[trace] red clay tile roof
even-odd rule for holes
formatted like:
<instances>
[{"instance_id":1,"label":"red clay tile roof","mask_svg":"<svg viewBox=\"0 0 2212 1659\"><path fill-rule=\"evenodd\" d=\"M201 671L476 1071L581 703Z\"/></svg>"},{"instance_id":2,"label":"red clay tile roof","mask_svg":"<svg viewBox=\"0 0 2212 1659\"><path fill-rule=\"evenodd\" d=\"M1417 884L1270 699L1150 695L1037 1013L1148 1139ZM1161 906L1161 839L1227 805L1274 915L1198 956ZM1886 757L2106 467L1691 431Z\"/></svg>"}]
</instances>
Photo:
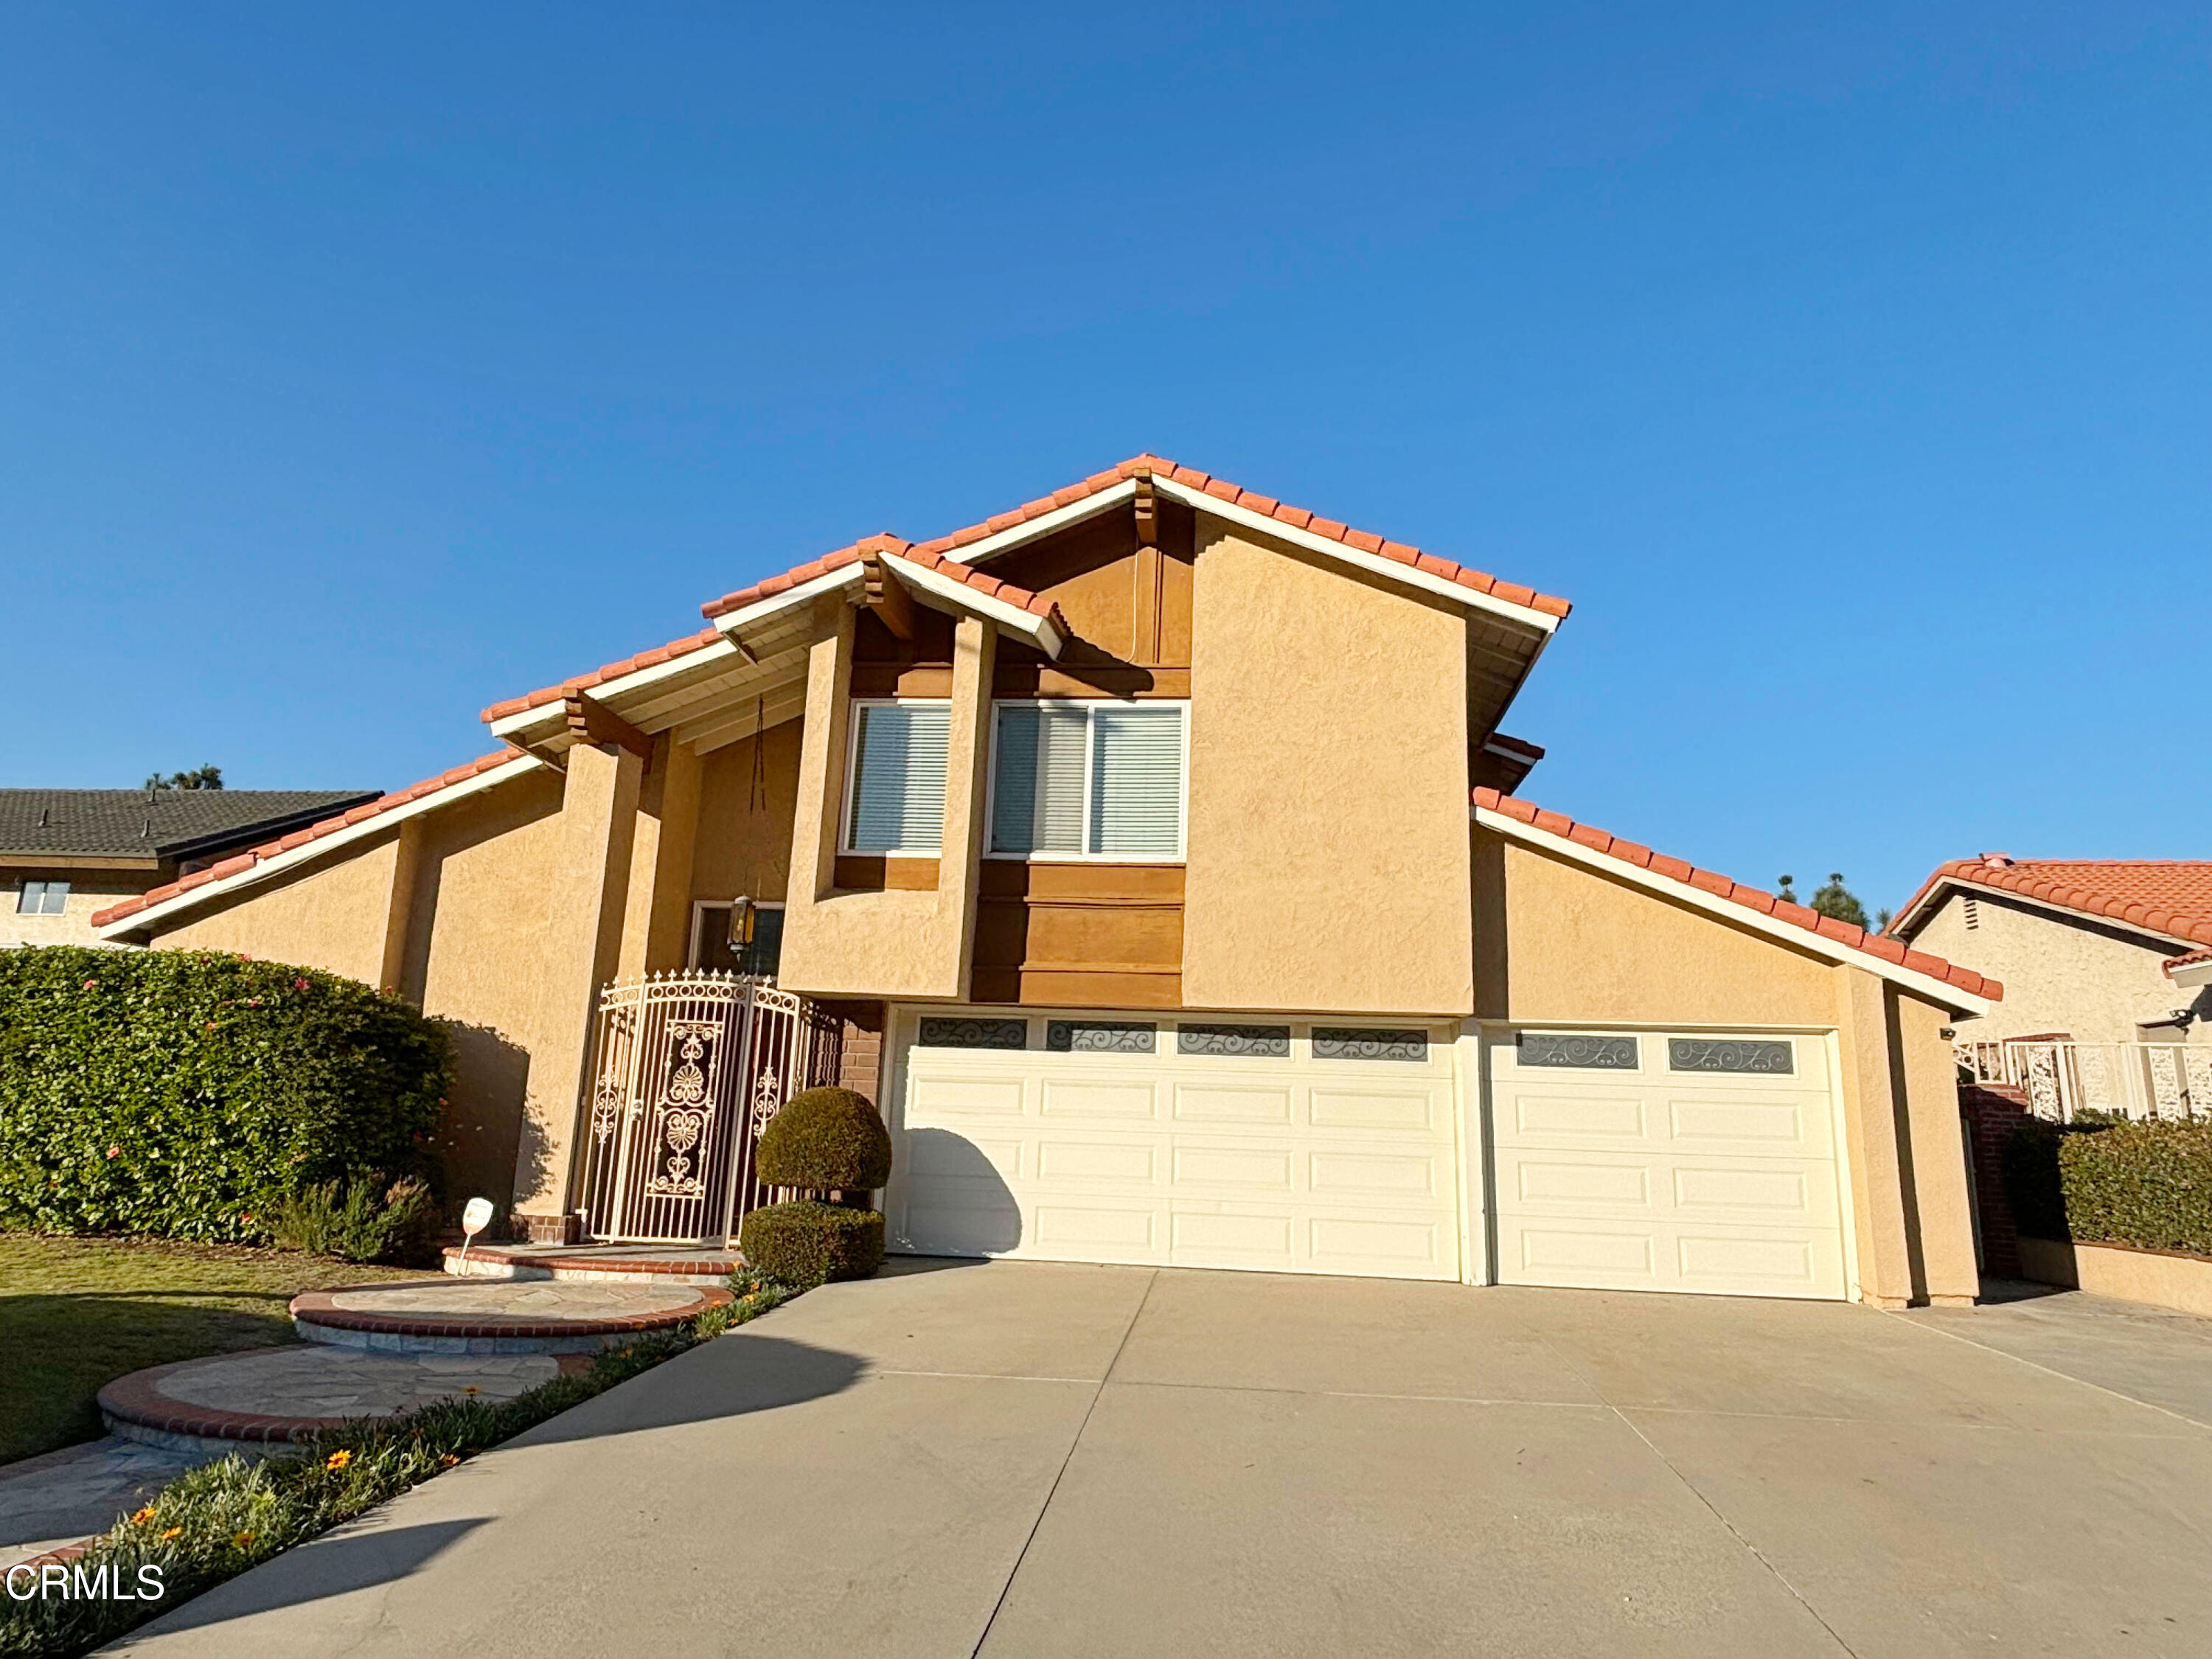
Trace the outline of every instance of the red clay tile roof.
<instances>
[{"instance_id":1,"label":"red clay tile roof","mask_svg":"<svg viewBox=\"0 0 2212 1659\"><path fill-rule=\"evenodd\" d=\"M2212 948L2205 948L2185 953L2166 960L2163 964L2164 969L2169 975L2177 969L2185 968L2212 961Z\"/></svg>"},{"instance_id":2,"label":"red clay tile roof","mask_svg":"<svg viewBox=\"0 0 2212 1659\"><path fill-rule=\"evenodd\" d=\"M242 873L260 863L393 809L468 781L507 763L524 757L520 750L509 746L286 836L225 859L209 867L95 913L89 920L94 927L104 927L196 890Z\"/></svg>"},{"instance_id":3,"label":"red clay tile roof","mask_svg":"<svg viewBox=\"0 0 2212 1659\"><path fill-rule=\"evenodd\" d=\"M934 554L927 554L887 532L869 538L702 606L702 613L711 619L786 592L874 554L887 552L939 572L979 592L1047 620L1065 637L1072 631L1055 604L1024 589ZM486 723L560 701L575 693L710 646L724 636L719 629L710 628L520 697L502 701L482 711Z\"/></svg>"},{"instance_id":4,"label":"red clay tile roof","mask_svg":"<svg viewBox=\"0 0 2212 1659\"><path fill-rule=\"evenodd\" d=\"M702 605L702 615L711 619L791 589L874 554L889 553L945 574L982 593L1051 622L1064 635L1070 630L1054 602L942 556L945 541L917 546L888 532L882 532Z\"/></svg>"},{"instance_id":5,"label":"red clay tile roof","mask_svg":"<svg viewBox=\"0 0 2212 1659\"><path fill-rule=\"evenodd\" d=\"M1368 532L1357 530L1148 453L1010 511L920 545L920 550L943 553L963 547L1081 501L1146 472L1285 525L1405 565L1510 603L1561 618L1570 613L1571 603Z\"/></svg>"},{"instance_id":6,"label":"red clay tile roof","mask_svg":"<svg viewBox=\"0 0 2212 1659\"><path fill-rule=\"evenodd\" d=\"M1288 526L1415 568L1512 604L1562 618L1571 610L1569 602L1314 514L1157 456L1145 453L1012 510L927 542L915 544L884 532L702 605L702 614L710 620L781 593L880 551L906 558L1049 621L1065 635L1071 631L1052 602L945 556L949 553L1090 497L1143 473L1162 477ZM711 629L529 694L492 704L481 715L487 723L565 699L568 695L712 645L721 635Z\"/></svg>"},{"instance_id":7,"label":"red clay tile roof","mask_svg":"<svg viewBox=\"0 0 2212 1659\"><path fill-rule=\"evenodd\" d=\"M1946 879L2011 892L2064 908L2130 924L2151 932L2212 946L2212 860L2106 860L2014 859L1999 852L1940 865L1899 912L1893 928L1910 925L1918 907Z\"/></svg>"},{"instance_id":8,"label":"red clay tile roof","mask_svg":"<svg viewBox=\"0 0 2212 1659\"><path fill-rule=\"evenodd\" d=\"M1970 969L1908 947L1899 941L1838 921L1717 873L1697 867L1493 789L1478 787L1473 793L1475 806L1498 812L1594 850L1831 939L1836 943L1990 1000L2002 1000L2002 984Z\"/></svg>"}]
</instances>

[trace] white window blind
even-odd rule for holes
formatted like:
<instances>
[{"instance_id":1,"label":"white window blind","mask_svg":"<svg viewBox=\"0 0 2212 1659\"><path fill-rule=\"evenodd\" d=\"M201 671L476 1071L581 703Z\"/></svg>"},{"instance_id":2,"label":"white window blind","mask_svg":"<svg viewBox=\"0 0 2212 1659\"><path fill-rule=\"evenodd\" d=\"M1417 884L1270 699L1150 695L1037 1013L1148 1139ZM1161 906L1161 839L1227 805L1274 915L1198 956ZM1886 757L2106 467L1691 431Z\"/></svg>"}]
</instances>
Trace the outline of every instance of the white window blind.
<instances>
[{"instance_id":1,"label":"white window blind","mask_svg":"<svg viewBox=\"0 0 2212 1659\"><path fill-rule=\"evenodd\" d=\"M994 853L1174 860L1181 856L1183 788L1182 708L1178 705L1066 707L1015 702L999 705L991 848Z\"/></svg>"},{"instance_id":2,"label":"white window blind","mask_svg":"<svg viewBox=\"0 0 2212 1659\"><path fill-rule=\"evenodd\" d=\"M1180 708L1099 708L1092 716L1091 785L1087 851L1094 854L1173 858L1180 852L1182 747Z\"/></svg>"},{"instance_id":3,"label":"white window blind","mask_svg":"<svg viewBox=\"0 0 2212 1659\"><path fill-rule=\"evenodd\" d=\"M1073 853L1083 851L1085 782L1089 718L1083 711L1014 703L998 709L998 773L994 800L993 841L996 851Z\"/></svg>"},{"instance_id":4,"label":"white window blind","mask_svg":"<svg viewBox=\"0 0 2212 1659\"><path fill-rule=\"evenodd\" d=\"M862 704L854 709L855 730L848 799L848 849L856 853L933 852L939 848L945 806L949 705L943 703L902 703L895 705Z\"/></svg>"}]
</instances>

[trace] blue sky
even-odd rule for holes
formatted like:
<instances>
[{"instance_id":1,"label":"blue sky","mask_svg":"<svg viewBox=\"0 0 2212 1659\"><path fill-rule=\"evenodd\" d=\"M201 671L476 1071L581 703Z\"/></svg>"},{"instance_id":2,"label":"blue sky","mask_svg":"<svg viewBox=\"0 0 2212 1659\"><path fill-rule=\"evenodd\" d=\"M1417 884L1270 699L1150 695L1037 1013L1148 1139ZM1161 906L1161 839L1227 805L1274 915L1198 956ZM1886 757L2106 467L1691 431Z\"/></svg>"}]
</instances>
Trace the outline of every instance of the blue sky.
<instances>
[{"instance_id":1,"label":"blue sky","mask_svg":"<svg viewBox=\"0 0 2212 1659\"><path fill-rule=\"evenodd\" d=\"M1896 904L1935 861L1987 848L2067 856L2207 856L2212 776L2203 702L2212 371L2212 14L2189 6L1552 6L981 8L19 6L0 58L0 604L15 710L0 783L98 786L213 760L240 787L396 787L483 751L481 706L697 628L700 601L877 529L932 536L1147 448L1577 603L1506 728L1551 749L1526 791L1542 803L1753 882L1843 869L1869 904Z\"/></svg>"}]
</instances>

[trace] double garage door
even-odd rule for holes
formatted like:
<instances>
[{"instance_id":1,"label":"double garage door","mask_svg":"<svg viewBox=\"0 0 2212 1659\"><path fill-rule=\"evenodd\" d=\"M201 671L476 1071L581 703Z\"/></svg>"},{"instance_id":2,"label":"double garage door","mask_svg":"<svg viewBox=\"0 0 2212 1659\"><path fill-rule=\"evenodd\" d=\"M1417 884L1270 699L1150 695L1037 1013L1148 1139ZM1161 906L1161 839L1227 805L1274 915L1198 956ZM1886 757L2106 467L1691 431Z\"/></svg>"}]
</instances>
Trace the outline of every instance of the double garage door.
<instances>
[{"instance_id":1,"label":"double garage door","mask_svg":"<svg viewBox=\"0 0 2212 1659\"><path fill-rule=\"evenodd\" d=\"M928 1013L900 1012L891 1030L897 1166L886 1207L894 1249L914 1252L1611 1288L1820 1297L1847 1294L1834 1121L1824 1048L1817 1039L1628 1033L1510 1033L1483 1043L1480 1063L1456 1074L1453 1028L1212 1021L1139 1014Z\"/></svg>"},{"instance_id":2,"label":"double garage door","mask_svg":"<svg viewBox=\"0 0 2212 1659\"><path fill-rule=\"evenodd\" d=\"M1416 1278L1459 1278L1457 1146L1450 1031L1421 1027L1334 1028L1298 1022L1196 1022L1143 1015L933 1015L906 1010L893 1025L903 1110L893 1121L897 1164L886 1214L894 1248L915 1252Z\"/></svg>"}]
</instances>

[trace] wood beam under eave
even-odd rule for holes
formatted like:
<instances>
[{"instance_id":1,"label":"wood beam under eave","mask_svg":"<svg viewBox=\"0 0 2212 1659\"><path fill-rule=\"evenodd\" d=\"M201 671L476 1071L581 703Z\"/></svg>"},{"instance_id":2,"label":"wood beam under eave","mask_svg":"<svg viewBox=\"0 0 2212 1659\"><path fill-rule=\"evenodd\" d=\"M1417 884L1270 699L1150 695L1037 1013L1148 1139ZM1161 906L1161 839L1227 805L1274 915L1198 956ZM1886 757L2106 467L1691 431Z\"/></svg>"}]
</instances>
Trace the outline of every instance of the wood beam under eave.
<instances>
[{"instance_id":1,"label":"wood beam under eave","mask_svg":"<svg viewBox=\"0 0 2212 1659\"><path fill-rule=\"evenodd\" d=\"M757 732L804 716L805 707L805 687L801 685L739 708L732 708L672 728L673 740L688 744L702 755L752 736Z\"/></svg>"},{"instance_id":2,"label":"wood beam under eave","mask_svg":"<svg viewBox=\"0 0 2212 1659\"><path fill-rule=\"evenodd\" d=\"M652 737L596 700L577 693L564 699L567 728L576 741L624 748L650 763L653 745Z\"/></svg>"},{"instance_id":3,"label":"wood beam under eave","mask_svg":"<svg viewBox=\"0 0 2212 1659\"><path fill-rule=\"evenodd\" d=\"M872 611L895 638L909 643L916 636L912 598L908 591L879 556L862 560L864 574L861 592L861 604Z\"/></svg>"}]
</instances>

